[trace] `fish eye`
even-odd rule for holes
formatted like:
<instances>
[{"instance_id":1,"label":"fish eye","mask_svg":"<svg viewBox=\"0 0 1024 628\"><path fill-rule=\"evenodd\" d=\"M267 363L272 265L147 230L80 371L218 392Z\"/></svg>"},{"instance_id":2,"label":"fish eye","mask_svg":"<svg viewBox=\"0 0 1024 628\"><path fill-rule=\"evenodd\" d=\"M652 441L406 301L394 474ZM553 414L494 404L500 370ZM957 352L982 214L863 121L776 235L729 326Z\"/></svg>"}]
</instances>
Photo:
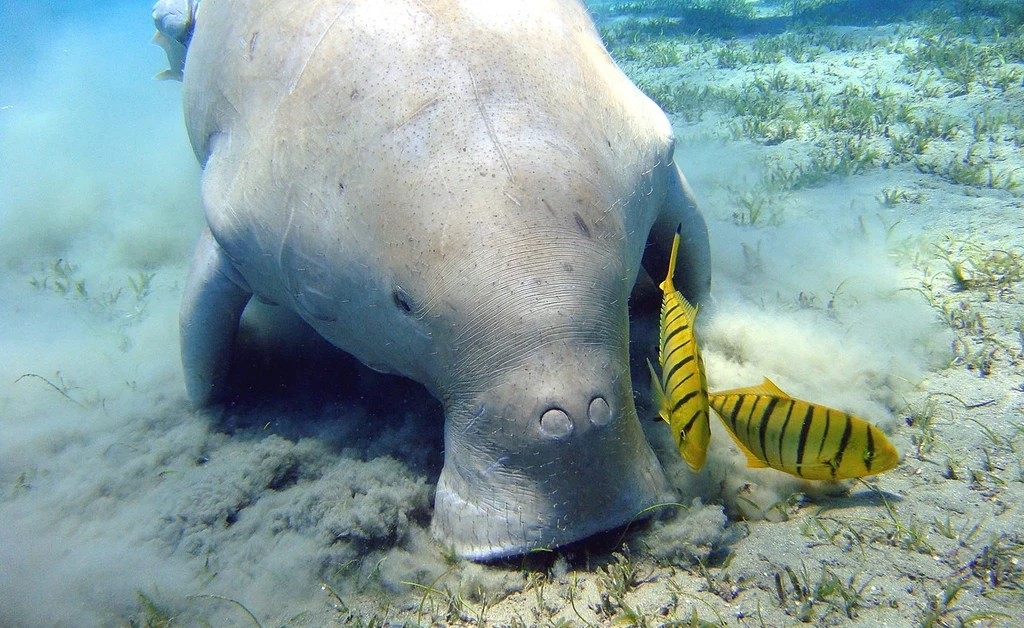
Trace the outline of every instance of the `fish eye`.
<instances>
[{"instance_id":1,"label":"fish eye","mask_svg":"<svg viewBox=\"0 0 1024 628\"><path fill-rule=\"evenodd\" d=\"M407 314L411 313L413 309L409 295L406 291L399 286L395 286L392 296L394 302L398 308Z\"/></svg>"}]
</instances>

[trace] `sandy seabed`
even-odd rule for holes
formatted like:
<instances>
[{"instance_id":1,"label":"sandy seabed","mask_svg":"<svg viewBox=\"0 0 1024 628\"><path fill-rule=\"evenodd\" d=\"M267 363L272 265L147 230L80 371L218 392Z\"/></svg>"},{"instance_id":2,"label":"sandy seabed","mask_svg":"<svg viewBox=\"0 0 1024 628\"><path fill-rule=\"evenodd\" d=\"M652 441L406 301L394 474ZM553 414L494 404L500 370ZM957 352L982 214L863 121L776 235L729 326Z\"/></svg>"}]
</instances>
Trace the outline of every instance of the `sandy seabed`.
<instances>
[{"instance_id":1,"label":"sandy seabed","mask_svg":"<svg viewBox=\"0 0 1024 628\"><path fill-rule=\"evenodd\" d=\"M863 416L885 429L904 456L899 468L866 482L804 483L772 470L751 470L716 423L707 467L695 476L680 462L665 425L650 420L645 357L653 354L656 312L637 312L632 329L634 383L645 430L680 494L654 518L573 546L488 567L454 560L427 533L442 446L440 405L414 384L368 371L271 307L248 311L228 405L199 413L185 399L177 351L177 309L192 247L202 225L196 166L181 121L178 84L151 81L165 60L149 39L148 3L130 2L79 12L22 6L0 28L9 55L0 82L0 473L0 626L644 625L1016 626L1024 615L1023 537L1024 351L1022 173L1020 118L1024 97L1020 56L981 62L1001 41L982 30L980 40L960 33L957 21L911 11L883 20L841 20L802 51L757 57L784 34L696 35L682 28L654 38L649 14L594 8L615 57L672 115L679 143L677 155L708 216L714 259L714 301L702 310L699 328L711 390L754 384L767 375L789 393ZM972 45L984 72L963 92L924 52L942 28ZM780 93L782 108L766 109L736 94ZM905 147L930 118L940 127L925 146ZM843 104L839 123L818 113L829 100ZM672 94L675 85L713 88L702 96ZM887 100L913 107L887 119Z\"/></svg>"}]
</instances>

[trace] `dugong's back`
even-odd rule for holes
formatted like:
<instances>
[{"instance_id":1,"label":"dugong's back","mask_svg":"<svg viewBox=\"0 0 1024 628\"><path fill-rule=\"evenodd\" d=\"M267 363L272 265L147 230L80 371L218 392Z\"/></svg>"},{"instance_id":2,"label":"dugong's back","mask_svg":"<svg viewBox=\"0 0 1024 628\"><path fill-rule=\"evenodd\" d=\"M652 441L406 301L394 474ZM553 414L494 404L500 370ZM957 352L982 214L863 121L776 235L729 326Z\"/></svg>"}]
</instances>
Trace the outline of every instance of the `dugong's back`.
<instances>
[{"instance_id":1,"label":"dugong's back","mask_svg":"<svg viewBox=\"0 0 1024 628\"><path fill-rule=\"evenodd\" d=\"M190 136L202 161L207 151L206 138L237 119L265 130L286 107L288 115L309 115L310 131L345 131L347 144L381 140L429 108L449 109L441 116L453 131L457 130L450 108L461 109L463 121L476 118L480 106L505 106L508 110L494 111L494 119L538 125L538 116L560 111L567 115L594 114L573 127L599 129L615 141L615 133L634 132L637 114L644 109L653 132L669 134L663 114L636 90L605 53L584 6L576 0L517 0L513 2L482 2L475 0L309 0L299 3L276 0L204 0L189 50L185 105ZM566 125L553 120L548 126L566 129ZM457 143L457 135L445 138ZM403 146L403 138L391 143Z\"/></svg>"},{"instance_id":2,"label":"dugong's back","mask_svg":"<svg viewBox=\"0 0 1024 628\"><path fill-rule=\"evenodd\" d=\"M629 281L635 276L654 209L625 208L640 174L671 159L671 129L663 113L631 84L605 52L586 10L577 0L519 0L510 3L473 0L203 0L183 79L187 129L200 162L205 164L204 201L212 234L257 295L271 303L292 303L322 335L369 364L410 376L437 390L428 373L444 367L425 364L424 354L446 358L425 342L398 355L378 355L381 345L409 340L366 335L358 322L382 306L380 285L404 286L419 281L445 282L444 291L463 290L441 276L447 258L494 253L497 268L507 263L507 247L521 242L520 234L582 223L610 226L590 241L603 249L585 260L608 256L622 261ZM543 196L541 211L519 211L513 204ZM580 199L578 208L553 200L555 190ZM354 322L341 329L327 319ZM322 260L326 250L344 260ZM624 245L624 233L640 234ZM394 276L374 276L382 268Z\"/></svg>"},{"instance_id":3,"label":"dugong's back","mask_svg":"<svg viewBox=\"0 0 1024 628\"><path fill-rule=\"evenodd\" d=\"M591 182L606 189L608 204L617 201L624 183L607 177L632 177L631 168L668 144L671 132L664 115L625 78L604 51L583 5L575 0L518 0L511 2L404 0L203 0L189 53L184 88L188 132L201 163L205 163L220 140L227 140L219 158L231 160L230 181L212 181L211 193L225 195L240 184L276 199L276 214L262 206L259 216L235 203L241 214L208 216L214 234L237 258L247 258L243 243L262 254L279 248L285 231L320 228L344 214L353 219L339 231L351 254L372 260L389 252L360 243L405 240L426 243L443 228L446 238L473 246L486 236L470 216L457 214L461 196L480 197L482 185L499 193L553 168L551 153L561 151L566 167L606 177ZM318 206L331 208L332 216L287 213L285 207L313 207L308 195L337 194ZM434 264L437 251L425 245L402 248L411 266ZM317 155L316 162L295 163L301 155ZM433 198L448 197L442 214ZM284 181L292 184L286 190L266 190ZM259 294L270 286L253 286Z\"/></svg>"}]
</instances>

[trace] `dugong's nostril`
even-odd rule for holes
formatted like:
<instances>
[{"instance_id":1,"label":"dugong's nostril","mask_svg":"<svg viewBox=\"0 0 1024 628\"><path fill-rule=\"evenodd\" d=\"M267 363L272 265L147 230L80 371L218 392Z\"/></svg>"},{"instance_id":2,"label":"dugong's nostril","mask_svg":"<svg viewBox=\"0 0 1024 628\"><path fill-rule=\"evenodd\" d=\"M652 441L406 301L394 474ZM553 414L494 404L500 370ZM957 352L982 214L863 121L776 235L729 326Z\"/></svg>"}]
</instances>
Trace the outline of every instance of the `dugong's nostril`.
<instances>
[{"instance_id":1,"label":"dugong's nostril","mask_svg":"<svg viewBox=\"0 0 1024 628\"><path fill-rule=\"evenodd\" d=\"M612 411L607 401L602 396L597 396L591 402L588 409L588 416L591 422L596 425L601 426L608 424L612 418Z\"/></svg>"},{"instance_id":2,"label":"dugong's nostril","mask_svg":"<svg viewBox=\"0 0 1024 628\"><path fill-rule=\"evenodd\" d=\"M554 438L559 438L567 435L573 430L573 425L567 413L560 409L556 408L551 408L542 414L540 420L541 429L548 435Z\"/></svg>"}]
</instances>

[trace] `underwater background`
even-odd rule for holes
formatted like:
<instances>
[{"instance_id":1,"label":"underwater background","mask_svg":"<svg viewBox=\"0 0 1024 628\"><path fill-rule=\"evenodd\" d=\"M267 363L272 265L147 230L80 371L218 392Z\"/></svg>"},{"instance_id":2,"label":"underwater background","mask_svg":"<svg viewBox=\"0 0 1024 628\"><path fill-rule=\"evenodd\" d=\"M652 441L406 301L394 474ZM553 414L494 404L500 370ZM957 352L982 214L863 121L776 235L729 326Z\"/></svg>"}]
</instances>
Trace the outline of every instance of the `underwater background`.
<instances>
[{"instance_id":1,"label":"underwater background","mask_svg":"<svg viewBox=\"0 0 1024 628\"><path fill-rule=\"evenodd\" d=\"M643 426L681 497L653 519L562 549L486 566L456 560L428 536L431 505L442 454L442 407L416 384L371 372L272 308L251 307L242 330L229 403L215 411L196 411L187 404L178 356L177 312L190 256L203 224L197 165L183 126L179 83L151 78L167 66L163 50L151 44L150 2L2 2L0 10L0 363L0 626L297 626L876 625L881 626L1018 625L1023 616L1024 446L1024 199L1024 7L1015 0L854 1L641 0L588 3L609 51L628 75L670 115L677 137L677 157L708 217L713 252L714 302L697 322L712 391L747 385L768 376L788 392L862 416L886 431L904 457L899 468L865 482L807 483L771 470L751 469L715 420L707 466L695 475L679 459L666 424L653 421L645 359L654 355L657 314L636 315L632 330L633 381Z\"/></svg>"}]
</instances>

